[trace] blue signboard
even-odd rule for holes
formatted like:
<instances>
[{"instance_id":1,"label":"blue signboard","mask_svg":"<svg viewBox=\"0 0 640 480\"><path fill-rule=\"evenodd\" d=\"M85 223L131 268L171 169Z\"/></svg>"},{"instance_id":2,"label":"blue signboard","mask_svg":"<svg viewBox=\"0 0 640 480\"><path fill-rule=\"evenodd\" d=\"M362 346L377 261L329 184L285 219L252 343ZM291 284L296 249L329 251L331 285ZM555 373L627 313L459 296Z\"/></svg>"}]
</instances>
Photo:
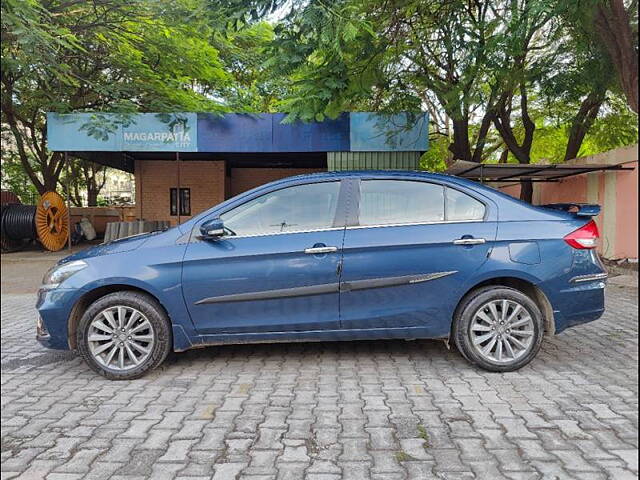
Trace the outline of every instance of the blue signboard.
<instances>
[{"instance_id":1,"label":"blue signboard","mask_svg":"<svg viewBox=\"0 0 640 480\"><path fill-rule=\"evenodd\" d=\"M198 151L213 152L272 152L272 114L228 114L224 115L206 114L198 114Z\"/></svg>"},{"instance_id":2,"label":"blue signboard","mask_svg":"<svg viewBox=\"0 0 640 480\"><path fill-rule=\"evenodd\" d=\"M392 115L368 113L350 113L350 151L426 151L428 147L428 115L424 113L416 114L405 113Z\"/></svg>"},{"instance_id":3,"label":"blue signboard","mask_svg":"<svg viewBox=\"0 0 640 480\"><path fill-rule=\"evenodd\" d=\"M426 113L389 115L370 113L344 113L334 120L328 119L322 122L302 122L284 123L285 114L227 114L223 115L187 113L173 113L115 114L97 113L60 114L49 113L47 117L48 143L49 149L55 151L196 152L273 152L426 151L428 147L428 117Z\"/></svg>"},{"instance_id":4,"label":"blue signboard","mask_svg":"<svg viewBox=\"0 0 640 480\"><path fill-rule=\"evenodd\" d=\"M286 114L279 113L273 115L273 141L274 151L283 152L313 152L336 151L349 151L349 114L342 114L336 120L327 119L322 122L303 122L283 123Z\"/></svg>"},{"instance_id":5,"label":"blue signboard","mask_svg":"<svg viewBox=\"0 0 640 480\"><path fill-rule=\"evenodd\" d=\"M150 113L136 114L79 113L75 114L62 114L48 113L47 118L47 137L49 149L55 151L146 151L197 152L197 115L193 113L181 113L159 114Z\"/></svg>"}]
</instances>

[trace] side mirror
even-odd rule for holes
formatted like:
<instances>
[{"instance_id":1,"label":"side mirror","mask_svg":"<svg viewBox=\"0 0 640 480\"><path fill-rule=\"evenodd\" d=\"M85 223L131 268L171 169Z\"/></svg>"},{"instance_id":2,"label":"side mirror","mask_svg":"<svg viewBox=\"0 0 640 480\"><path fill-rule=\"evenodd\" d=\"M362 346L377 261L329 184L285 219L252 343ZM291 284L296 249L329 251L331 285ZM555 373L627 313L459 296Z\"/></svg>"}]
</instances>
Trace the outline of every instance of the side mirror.
<instances>
[{"instance_id":1,"label":"side mirror","mask_svg":"<svg viewBox=\"0 0 640 480\"><path fill-rule=\"evenodd\" d=\"M201 235L203 239L216 240L224 235L224 228L222 220L218 218L204 222L200 227Z\"/></svg>"}]
</instances>

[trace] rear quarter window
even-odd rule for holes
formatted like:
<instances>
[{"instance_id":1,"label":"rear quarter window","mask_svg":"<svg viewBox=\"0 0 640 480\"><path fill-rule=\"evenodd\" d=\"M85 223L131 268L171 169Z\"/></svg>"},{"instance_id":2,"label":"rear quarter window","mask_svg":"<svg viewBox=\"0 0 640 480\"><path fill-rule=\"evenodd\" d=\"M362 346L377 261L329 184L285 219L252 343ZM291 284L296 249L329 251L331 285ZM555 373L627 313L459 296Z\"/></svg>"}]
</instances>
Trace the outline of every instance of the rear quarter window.
<instances>
[{"instance_id":1,"label":"rear quarter window","mask_svg":"<svg viewBox=\"0 0 640 480\"><path fill-rule=\"evenodd\" d=\"M445 195L446 197L446 221L479 221L483 219L485 215L486 208L483 203L468 195L457 190L447 187Z\"/></svg>"},{"instance_id":2,"label":"rear quarter window","mask_svg":"<svg viewBox=\"0 0 640 480\"><path fill-rule=\"evenodd\" d=\"M391 225L467 221L480 221L484 219L486 211L485 205L481 202L467 194L450 187L428 182L405 180L388 180L363 180L360 184L360 212L359 225L364 226Z\"/></svg>"}]
</instances>

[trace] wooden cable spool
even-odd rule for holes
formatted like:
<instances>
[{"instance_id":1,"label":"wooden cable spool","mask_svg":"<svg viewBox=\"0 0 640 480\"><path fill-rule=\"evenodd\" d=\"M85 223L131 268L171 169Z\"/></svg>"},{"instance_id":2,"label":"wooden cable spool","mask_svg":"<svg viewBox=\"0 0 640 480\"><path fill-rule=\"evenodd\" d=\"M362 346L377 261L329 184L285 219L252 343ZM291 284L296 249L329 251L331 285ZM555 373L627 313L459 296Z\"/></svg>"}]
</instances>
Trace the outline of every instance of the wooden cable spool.
<instances>
[{"instance_id":1,"label":"wooden cable spool","mask_svg":"<svg viewBox=\"0 0 640 480\"><path fill-rule=\"evenodd\" d=\"M69 233L69 225L68 210L64 200L59 194L53 191L49 191L42 195L37 206L35 216L35 226L38 237L43 246L50 251L57 251L63 248L67 242Z\"/></svg>"}]
</instances>

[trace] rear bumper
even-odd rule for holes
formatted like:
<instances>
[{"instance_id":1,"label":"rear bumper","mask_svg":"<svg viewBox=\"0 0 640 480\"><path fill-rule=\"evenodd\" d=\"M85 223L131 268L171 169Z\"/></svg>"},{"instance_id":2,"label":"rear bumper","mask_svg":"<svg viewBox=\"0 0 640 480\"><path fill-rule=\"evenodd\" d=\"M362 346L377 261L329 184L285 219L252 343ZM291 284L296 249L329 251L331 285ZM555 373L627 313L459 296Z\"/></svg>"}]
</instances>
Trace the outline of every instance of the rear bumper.
<instances>
[{"instance_id":1,"label":"rear bumper","mask_svg":"<svg viewBox=\"0 0 640 480\"><path fill-rule=\"evenodd\" d=\"M605 281L601 279L584 281L572 282L568 288L561 290L553 295L552 303L554 310L556 333L560 333L567 328L586 323L599 319L603 314L605 310Z\"/></svg>"},{"instance_id":2,"label":"rear bumper","mask_svg":"<svg viewBox=\"0 0 640 480\"><path fill-rule=\"evenodd\" d=\"M78 290L74 289L62 289L58 288L53 290L39 290L36 308L39 314L36 325L36 337L37 341L47 348L63 350L70 349L68 341L68 321Z\"/></svg>"}]
</instances>

